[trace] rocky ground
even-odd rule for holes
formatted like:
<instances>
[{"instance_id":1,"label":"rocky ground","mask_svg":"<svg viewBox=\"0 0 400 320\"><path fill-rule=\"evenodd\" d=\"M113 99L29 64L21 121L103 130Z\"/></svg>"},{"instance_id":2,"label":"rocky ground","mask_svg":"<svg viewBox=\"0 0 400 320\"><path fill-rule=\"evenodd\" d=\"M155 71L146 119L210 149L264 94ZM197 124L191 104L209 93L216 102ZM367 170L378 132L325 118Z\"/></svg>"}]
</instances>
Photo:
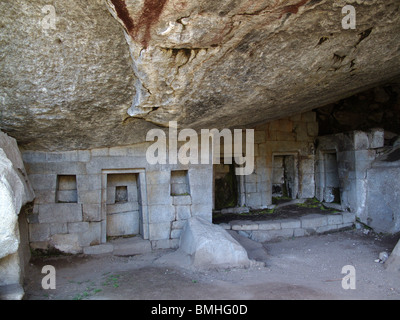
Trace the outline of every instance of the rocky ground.
<instances>
[{"instance_id":1,"label":"rocky ground","mask_svg":"<svg viewBox=\"0 0 400 320\"><path fill-rule=\"evenodd\" d=\"M281 299L288 300L329 299L338 300L359 299L400 300L400 277L385 270L384 265L376 262L380 252L385 251L391 252L398 241L398 237L381 237L374 234L366 234L361 231L354 230L344 232L264 243L266 254L256 258L265 262L265 266L257 264L248 269L235 269L196 271L163 265L160 258L172 250L162 250L147 254L128 257L121 257L108 255L100 256L36 257L32 260L26 277L25 300L258 300ZM42 290L41 283L44 276L41 272L43 265L53 265L56 270L56 290ZM354 265L356 272L356 290L346 290L342 289L342 268L347 265Z\"/></svg>"}]
</instances>

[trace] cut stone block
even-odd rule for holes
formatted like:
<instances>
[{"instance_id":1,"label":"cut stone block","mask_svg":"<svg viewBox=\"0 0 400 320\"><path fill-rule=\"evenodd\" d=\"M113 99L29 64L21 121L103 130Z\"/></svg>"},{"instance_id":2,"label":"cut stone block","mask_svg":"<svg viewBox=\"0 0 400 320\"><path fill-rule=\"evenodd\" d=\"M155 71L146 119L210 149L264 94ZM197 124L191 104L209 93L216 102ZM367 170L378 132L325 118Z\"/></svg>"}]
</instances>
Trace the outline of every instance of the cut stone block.
<instances>
[{"instance_id":1,"label":"cut stone block","mask_svg":"<svg viewBox=\"0 0 400 320\"><path fill-rule=\"evenodd\" d=\"M87 222L78 222L74 223L68 223L68 233L72 234L73 233L81 233L85 232L89 230L89 223Z\"/></svg>"},{"instance_id":2,"label":"cut stone block","mask_svg":"<svg viewBox=\"0 0 400 320\"><path fill-rule=\"evenodd\" d=\"M29 179L35 191L38 190L54 190L56 189L57 175L55 174L29 174Z\"/></svg>"},{"instance_id":3,"label":"cut stone block","mask_svg":"<svg viewBox=\"0 0 400 320\"><path fill-rule=\"evenodd\" d=\"M174 221L172 224L172 229L183 229L184 225L188 222L185 220L181 220L177 221ZM230 225L229 226L230 228Z\"/></svg>"},{"instance_id":4,"label":"cut stone block","mask_svg":"<svg viewBox=\"0 0 400 320\"><path fill-rule=\"evenodd\" d=\"M326 225L328 226L323 226L316 229L316 232L319 233L324 233L337 230L338 228L338 226L336 225Z\"/></svg>"},{"instance_id":5,"label":"cut stone block","mask_svg":"<svg viewBox=\"0 0 400 320\"><path fill-rule=\"evenodd\" d=\"M227 223L222 223L220 224L219 225L219 226L226 230L231 230L231 225Z\"/></svg>"},{"instance_id":6,"label":"cut stone block","mask_svg":"<svg viewBox=\"0 0 400 320\"><path fill-rule=\"evenodd\" d=\"M150 205L149 207L148 205L149 217L149 222L152 223L165 223L170 222L175 220L175 207L171 205Z\"/></svg>"},{"instance_id":7,"label":"cut stone block","mask_svg":"<svg viewBox=\"0 0 400 320\"><path fill-rule=\"evenodd\" d=\"M101 205L97 204L83 204L82 211L83 209L83 220L89 222L97 222L101 221Z\"/></svg>"},{"instance_id":8,"label":"cut stone block","mask_svg":"<svg viewBox=\"0 0 400 320\"><path fill-rule=\"evenodd\" d=\"M259 231L253 231L251 234L250 239L251 239L258 242L263 242L270 241L275 239L284 238L289 238L293 237L294 233L294 229L282 229L280 230Z\"/></svg>"},{"instance_id":9,"label":"cut stone block","mask_svg":"<svg viewBox=\"0 0 400 320\"><path fill-rule=\"evenodd\" d=\"M173 229L175 230L171 230L171 239L179 239L182 233L182 229Z\"/></svg>"},{"instance_id":10,"label":"cut stone block","mask_svg":"<svg viewBox=\"0 0 400 320\"><path fill-rule=\"evenodd\" d=\"M171 175L169 171L149 171L151 172L147 172L146 175L147 184L150 185L164 184L168 184L170 183Z\"/></svg>"},{"instance_id":11,"label":"cut stone block","mask_svg":"<svg viewBox=\"0 0 400 320\"><path fill-rule=\"evenodd\" d=\"M127 212L135 211L139 210L139 206L138 202L125 202L123 203L108 204L107 207L107 213L110 214L120 213Z\"/></svg>"},{"instance_id":12,"label":"cut stone block","mask_svg":"<svg viewBox=\"0 0 400 320\"><path fill-rule=\"evenodd\" d=\"M77 254L82 253L82 248L80 245L79 240L79 236L76 234L62 234L60 235L56 235L52 236L50 243L51 245L52 246L62 252L72 254Z\"/></svg>"},{"instance_id":13,"label":"cut stone block","mask_svg":"<svg viewBox=\"0 0 400 320\"><path fill-rule=\"evenodd\" d=\"M294 237L302 237L306 235L306 231L303 229L301 228L297 228L299 229L294 229Z\"/></svg>"},{"instance_id":14,"label":"cut stone block","mask_svg":"<svg viewBox=\"0 0 400 320\"><path fill-rule=\"evenodd\" d=\"M49 239L50 235L50 225L48 224L30 224L29 227L29 233L30 241L35 242L43 241L47 241Z\"/></svg>"},{"instance_id":15,"label":"cut stone block","mask_svg":"<svg viewBox=\"0 0 400 320\"><path fill-rule=\"evenodd\" d=\"M301 226L301 221L296 219L283 219L285 220L280 220L275 222L280 222L282 230L283 229L293 229L300 228Z\"/></svg>"},{"instance_id":16,"label":"cut stone block","mask_svg":"<svg viewBox=\"0 0 400 320\"><path fill-rule=\"evenodd\" d=\"M149 236L150 240L165 240L170 239L171 224L172 223L168 222L167 223L163 222L164 223L150 223L149 226Z\"/></svg>"},{"instance_id":17,"label":"cut stone block","mask_svg":"<svg viewBox=\"0 0 400 320\"><path fill-rule=\"evenodd\" d=\"M58 234L64 234L68 233L68 224L66 223L51 223L50 226L50 233L51 235Z\"/></svg>"},{"instance_id":18,"label":"cut stone block","mask_svg":"<svg viewBox=\"0 0 400 320\"><path fill-rule=\"evenodd\" d=\"M343 216L340 214L336 215L330 215L326 218L328 219L328 224L331 225L339 225L343 223Z\"/></svg>"},{"instance_id":19,"label":"cut stone block","mask_svg":"<svg viewBox=\"0 0 400 320\"><path fill-rule=\"evenodd\" d=\"M139 214L138 210L133 212L127 212L107 215L107 236L117 236L132 235L139 234Z\"/></svg>"},{"instance_id":20,"label":"cut stone block","mask_svg":"<svg viewBox=\"0 0 400 320\"><path fill-rule=\"evenodd\" d=\"M239 231L258 230L259 228L258 223L257 223L250 221L241 221L237 220L239 221L233 221L230 223L231 225L232 230Z\"/></svg>"},{"instance_id":21,"label":"cut stone block","mask_svg":"<svg viewBox=\"0 0 400 320\"><path fill-rule=\"evenodd\" d=\"M276 230L280 230L281 228L281 223L278 221L260 221L258 227L259 230L261 231Z\"/></svg>"},{"instance_id":22,"label":"cut stone block","mask_svg":"<svg viewBox=\"0 0 400 320\"><path fill-rule=\"evenodd\" d=\"M112 253L114 249L113 245L109 244L102 244L104 245L99 245L87 247L83 248L83 253L89 255L96 255Z\"/></svg>"},{"instance_id":23,"label":"cut stone block","mask_svg":"<svg viewBox=\"0 0 400 320\"><path fill-rule=\"evenodd\" d=\"M176 209L176 219L179 220L186 220L191 218L191 210L190 206L177 206Z\"/></svg>"},{"instance_id":24,"label":"cut stone block","mask_svg":"<svg viewBox=\"0 0 400 320\"><path fill-rule=\"evenodd\" d=\"M173 204L176 205L190 205L192 204L192 200L190 195L186 195L182 196L173 196Z\"/></svg>"},{"instance_id":25,"label":"cut stone block","mask_svg":"<svg viewBox=\"0 0 400 320\"><path fill-rule=\"evenodd\" d=\"M311 215L307 215L300 218L301 222L301 227L304 229L315 229L320 227L325 226L329 223L328 222L327 216L316 214L309 214Z\"/></svg>"},{"instance_id":26,"label":"cut stone block","mask_svg":"<svg viewBox=\"0 0 400 320\"><path fill-rule=\"evenodd\" d=\"M82 211L82 204L59 204L45 204L39 205L39 219L40 223L60 223L75 222L79 222L83 220Z\"/></svg>"},{"instance_id":27,"label":"cut stone block","mask_svg":"<svg viewBox=\"0 0 400 320\"><path fill-rule=\"evenodd\" d=\"M344 212L346 213L342 213L343 221L344 224L351 223L355 223L356 219L356 215L354 213L348 212Z\"/></svg>"},{"instance_id":28,"label":"cut stone block","mask_svg":"<svg viewBox=\"0 0 400 320\"><path fill-rule=\"evenodd\" d=\"M90 222L88 231L85 232L77 235L79 235L79 242L82 247L85 247L97 245L101 244L101 238L102 222Z\"/></svg>"}]
</instances>

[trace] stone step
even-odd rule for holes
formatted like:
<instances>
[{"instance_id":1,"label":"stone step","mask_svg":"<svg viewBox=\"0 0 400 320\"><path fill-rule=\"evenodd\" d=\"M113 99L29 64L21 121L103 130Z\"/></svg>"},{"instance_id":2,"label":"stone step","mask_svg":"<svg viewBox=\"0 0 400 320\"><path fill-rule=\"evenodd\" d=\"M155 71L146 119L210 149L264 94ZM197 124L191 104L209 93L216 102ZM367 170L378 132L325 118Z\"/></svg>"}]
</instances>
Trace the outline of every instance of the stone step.
<instances>
[{"instance_id":1,"label":"stone step","mask_svg":"<svg viewBox=\"0 0 400 320\"><path fill-rule=\"evenodd\" d=\"M348 229L353 227L356 221L356 217L354 213L344 212L336 214L310 214L297 218L274 220L257 221L241 220L232 221L228 224L223 224L222 227L227 230L235 231L253 240L260 242L268 241L279 238L286 238L306 236L308 235L325 233Z\"/></svg>"},{"instance_id":2,"label":"stone step","mask_svg":"<svg viewBox=\"0 0 400 320\"><path fill-rule=\"evenodd\" d=\"M122 238L110 241L109 240L109 244L113 245L114 251L113 249L113 254L117 256L130 256L148 253L152 252L151 242L148 240L144 240L138 236L131 238Z\"/></svg>"}]
</instances>

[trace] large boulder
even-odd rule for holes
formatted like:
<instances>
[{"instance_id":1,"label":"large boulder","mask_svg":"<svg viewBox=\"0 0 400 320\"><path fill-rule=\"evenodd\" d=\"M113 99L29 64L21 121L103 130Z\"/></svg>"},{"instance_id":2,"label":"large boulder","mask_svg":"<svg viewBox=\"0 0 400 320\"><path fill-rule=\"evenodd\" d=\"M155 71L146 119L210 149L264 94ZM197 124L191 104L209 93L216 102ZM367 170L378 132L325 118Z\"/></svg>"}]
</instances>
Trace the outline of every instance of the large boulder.
<instances>
[{"instance_id":1,"label":"large boulder","mask_svg":"<svg viewBox=\"0 0 400 320\"><path fill-rule=\"evenodd\" d=\"M390 271L391 272L400 272L400 240L392 252L388 260L386 261L385 266L386 270Z\"/></svg>"},{"instance_id":2,"label":"large boulder","mask_svg":"<svg viewBox=\"0 0 400 320\"><path fill-rule=\"evenodd\" d=\"M191 261L191 265L198 268L214 268L237 267L246 267L250 266L250 261L247 252L226 230L219 226L213 224L203 218L195 217L189 219L183 230L180 240L180 245L179 250L189 256Z\"/></svg>"},{"instance_id":3,"label":"large boulder","mask_svg":"<svg viewBox=\"0 0 400 320\"><path fill-rule=\"evenodd\" d=\"M20 153L15 140L0 131L0 222L0 259L14 253L18 250L19 242L18 215L23 205L33 200L34 194L30 184L29 184Z\"/></svg>"},{"instance_id":4,"label":"large boulder","mask_svg":"<svg viewBox=\"0 0 400 320\"><path fill-rule=\"evenodd\" d=\"M181 235L179 248L174 253L164 256L158 260L159 263L172 265L180 267L198 269L213 269L236 268L245 268L251 266L252 262L248 257L247 251L225 230L221 226L215 225L204 219L199 217L194 217L189 219L184 228Z\"/></svg>"},{"instance_id":5,"label":"large boulder","mask_svg":"<svg viewBox=\"0 0 400 320\"><path fill-rule=\"evenodd\" d=\"M18 216L23 205L34 200L34 194L27 178L20 153L15 140L0 132L0 299L15 298L17 299L22 298L20 283L22 282L21 269L21 256L19 255L20 243L20 237L18 220ZM9 287L16 288L18 294L13 294L14 288L10 294L9 289L2 290ZM3 296L5 290L7 294Z\"/></svg>"}]
</instances>

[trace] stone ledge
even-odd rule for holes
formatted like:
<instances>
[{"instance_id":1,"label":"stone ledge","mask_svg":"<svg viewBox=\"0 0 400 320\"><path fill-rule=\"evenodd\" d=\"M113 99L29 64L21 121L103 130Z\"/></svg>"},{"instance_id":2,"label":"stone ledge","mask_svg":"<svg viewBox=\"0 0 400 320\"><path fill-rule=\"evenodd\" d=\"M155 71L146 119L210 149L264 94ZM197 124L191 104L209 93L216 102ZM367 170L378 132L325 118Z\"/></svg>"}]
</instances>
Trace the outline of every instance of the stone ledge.
<instances>
[{"instance_id":1,"label":"stone ledge","mask_svg":"<svg viewBox=\"0 0 400 320\"><path fill-rule=\"evenodd\" d=\"M236 220L229 223L224 223L220 225L226 230L231 230L236 231L244 236L256 241L261 242L269 241L275 239L282 238L301 237L316 234L320 234L344 230L353 227L357 218L354 213L342 212L344 213L327 215L319 214L311 214L298 218L294 218L265 221Z\"/></svg>"},{"instance_id":2,"label":"stone ledge","mask_svg":"<svg viewBox=\"0 0 400 320\"><path fill-rule=\"evenodd\" d=\"M95 246L85 247L83 249L83 253L89 255L98 255L112 253L114 249L113 245L109 244L105 244L101 245L97 245Z\"/></svg>"}]
</instances>

